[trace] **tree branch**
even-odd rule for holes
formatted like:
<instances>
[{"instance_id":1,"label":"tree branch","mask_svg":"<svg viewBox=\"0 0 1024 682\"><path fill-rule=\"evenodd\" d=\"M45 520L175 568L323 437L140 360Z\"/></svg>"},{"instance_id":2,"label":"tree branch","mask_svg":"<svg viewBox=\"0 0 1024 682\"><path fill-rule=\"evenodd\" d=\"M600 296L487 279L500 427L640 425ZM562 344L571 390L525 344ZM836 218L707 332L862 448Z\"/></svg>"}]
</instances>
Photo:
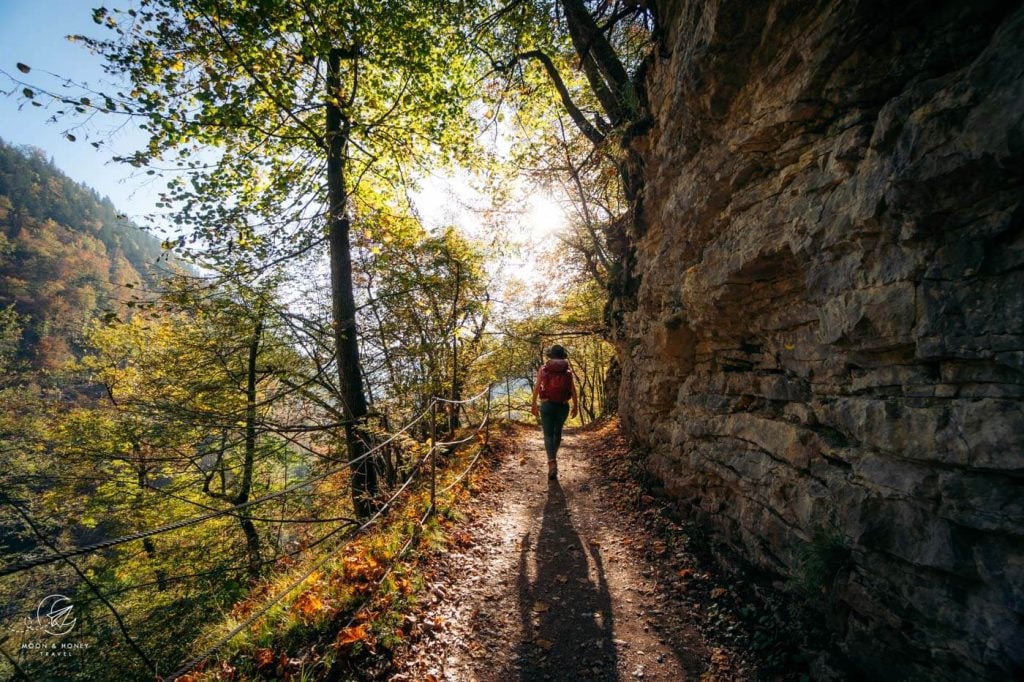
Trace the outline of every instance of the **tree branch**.
<instances>
[{"instance_id":1,"label":"tree branch","mask_svg":"<svg viewBox=\"0 0 1024 682\"><path fill-rule=\"evenodd\" d=\"M561 0L560 3L564 11L571 40L580 58L588 80L604 106L613 124L617 126L636 117L638 104L635 88L626 70L611 44L585 6L583 0Z\"/></svg>"},{"instance_id":2,"label":"tree branch","mask_svg":"<svg viewBox=\"0 0 1024 682\"><path fill-rule=\"evenodd\" d=\"M599 144L604 141L605 137L586 117L573 101L565 83L550 57L540 50L533 50L515 55L507 65L496 65L497 69L503 71L509 69L516 63L524 59L535 59L542 64L557 91L566 110L579 130L594 144Z\"/></svg>"}]
</instances>

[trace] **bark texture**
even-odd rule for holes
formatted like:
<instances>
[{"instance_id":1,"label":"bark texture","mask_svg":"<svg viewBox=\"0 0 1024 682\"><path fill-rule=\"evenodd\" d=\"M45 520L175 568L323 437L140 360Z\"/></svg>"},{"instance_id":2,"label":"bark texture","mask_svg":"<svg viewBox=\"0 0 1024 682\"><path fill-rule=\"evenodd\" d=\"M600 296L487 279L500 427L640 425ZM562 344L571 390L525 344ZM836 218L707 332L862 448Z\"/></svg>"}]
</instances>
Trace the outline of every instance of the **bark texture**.
<instances>
[{"instance_id":1,"label":"bark texture","mask_svg":"<svg viewBox=\"0 0 1024 682\"><path fill-rule=\"evenodd\" d=\"M340 49L332 49L328 57L326 121L328 199L330 206L328 237L331 279L331 296L339 391L342 413L345 418L345 442L352 473L351 490L354 510L359 517L369 516L374 508L372 498L378 487L375 469L372 462L364 458L367 448L360 429L368 411L359 353L357 324L353 285L347 187L345 177L345 150L348 140L348 124L334 98L341 92L341 59L354 58L354 54Z\"/></svg>"}]
</instances>

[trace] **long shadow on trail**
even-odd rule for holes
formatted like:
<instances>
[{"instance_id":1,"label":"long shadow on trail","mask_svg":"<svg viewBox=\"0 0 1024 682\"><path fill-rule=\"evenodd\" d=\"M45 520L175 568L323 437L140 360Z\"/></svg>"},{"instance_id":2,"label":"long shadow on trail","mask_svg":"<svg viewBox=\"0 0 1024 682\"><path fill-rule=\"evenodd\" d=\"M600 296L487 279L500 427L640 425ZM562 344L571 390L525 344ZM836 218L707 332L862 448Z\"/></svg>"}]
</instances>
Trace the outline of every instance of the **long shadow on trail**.
<instances>
[{"instance_id":1,"label":"long shadow on trail","mask_svg":"<svg viewBox=\"0 0 1024 682\"><path fill-rule=\"evenodd\" d=\"M522 637L518 654L517 666L520 680L571 679L581 674L592 680L617 680L617 656L613 638L614 627L611 600L598 547L585 545L572 523L564 493L558 481L551 481L535 548L536 572L534 579L530 580L529 557L531 546L530 532L522 538L518 584ZM591 580L588 568L588 555L595 568L596 582Z\"/></svg>"}]
</instances>

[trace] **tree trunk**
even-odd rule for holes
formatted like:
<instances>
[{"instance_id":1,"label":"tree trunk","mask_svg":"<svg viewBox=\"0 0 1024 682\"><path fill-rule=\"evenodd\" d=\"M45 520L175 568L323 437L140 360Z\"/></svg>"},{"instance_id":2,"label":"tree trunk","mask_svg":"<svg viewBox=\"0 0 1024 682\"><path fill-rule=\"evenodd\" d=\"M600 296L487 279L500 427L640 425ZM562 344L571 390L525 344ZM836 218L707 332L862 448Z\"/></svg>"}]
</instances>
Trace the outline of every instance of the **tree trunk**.
<instances>
[{"instance_id":1,"label":"tree trunk","mask_svg":"<svg viewBox=\"0 0 1024 682\"><path fill-rule=\"evenodd\" d=\"M360 365L353 284L345 178L344 156L347 139L347 124L337 103L341 84L340 63L345 51L333 48L329 53L326 86L326 139L328 148L327 173L329 209L329 239L332 309L338 374L343 414L345 418L345 434L349 460L361 460L352 464L352 492L353 509L358 516L368 516L373 510L372 498L377 492L376 470L369 461L361 459L367 448L358 429L367 413L367 407Z\"/></svg>"},{"instance_id":2,"label":"tree trunk","mask_svg":"<svg viewBox=\"0 0 1024 682\"><path fill-rule=\"evenodd\" d=\"M234 500L234 504L241 504L248 501L252 488L257 438L257 395L258 373L257 363L261 342L264 321L262 308L257 313L257 319L248 348L247 369L245 429L244 458L240 488ZM259 536L251 519L242 513L238 519L246 539L248 559L248 572L250 580L258 578L261 558Z\"/></svg>"},{"instance_id":3,"label":"tree trunk","mask_svg":"<svg viewBox=\"0 0 1024 682\"><path fill-rule=\"evenodd\" d=\"M252 520L247 516L242 513L239 517L239 522L245 536L246 542L248 561L248 567L247 572L250 580L254 581L259 578L261 559L261 551L259 535Z\"/></svg>"},{"instance_id":4,"label":"tree trunk","mask_svg":"<svg viewBox=\"0 0 1024 682\"><path fill-rule=\"evenodd\" d=\"M458 370L458 307L461 285L461 262L455 259L455 288L452 306L450 327L452 336L452 362L450 398L453 402L449 407L449 432L453 434L460 425L459 412L460 405L456 401L461 400L461 388Z\"/></svg>"},{"instance_id":5,"label":"tree trunk","mask_svg":"<svg viewBox=\"0 0 1024 682\"><path fill-rule=\"evenodd\" d=\"M244 460L240 487L235 503L239 504L247 501L252 488L253 474L257 436L256 420L257 414L257 363L263 328L263 313L261 309L257 314L257 319L248 348L247 367L246 402L245 425Z\"/></svg>"},{"instance_id":6,"label":"tree trunk","mask_svg":"<svg viewBox=\"0 0 1024 682\"><path fill-rule=\"evenodd\" d=\"M617 126L632 119L636 115L637 97L627 72L614 49L589 12L583 0L561 0L568 30L585 75L613 125Z\"/></svg>"}]
</instances>

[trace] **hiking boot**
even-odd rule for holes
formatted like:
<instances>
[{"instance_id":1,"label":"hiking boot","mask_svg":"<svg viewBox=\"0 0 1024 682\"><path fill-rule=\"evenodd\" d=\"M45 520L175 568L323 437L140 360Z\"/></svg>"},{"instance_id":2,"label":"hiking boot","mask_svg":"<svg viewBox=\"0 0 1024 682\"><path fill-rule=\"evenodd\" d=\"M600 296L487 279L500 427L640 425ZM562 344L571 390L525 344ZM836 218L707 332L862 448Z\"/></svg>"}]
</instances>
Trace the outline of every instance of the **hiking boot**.
<instances>
[{"instance_id":1,"label":"hiking boot","mask_svg":"<svg viewBox=\"0 0 1024 682\"><path fill-rule=\"evenodd\" d=\"M554 459L550 459L548 462L548 480L555 480L557 477L557 461Z\"/></svg>"}]
</instances>

